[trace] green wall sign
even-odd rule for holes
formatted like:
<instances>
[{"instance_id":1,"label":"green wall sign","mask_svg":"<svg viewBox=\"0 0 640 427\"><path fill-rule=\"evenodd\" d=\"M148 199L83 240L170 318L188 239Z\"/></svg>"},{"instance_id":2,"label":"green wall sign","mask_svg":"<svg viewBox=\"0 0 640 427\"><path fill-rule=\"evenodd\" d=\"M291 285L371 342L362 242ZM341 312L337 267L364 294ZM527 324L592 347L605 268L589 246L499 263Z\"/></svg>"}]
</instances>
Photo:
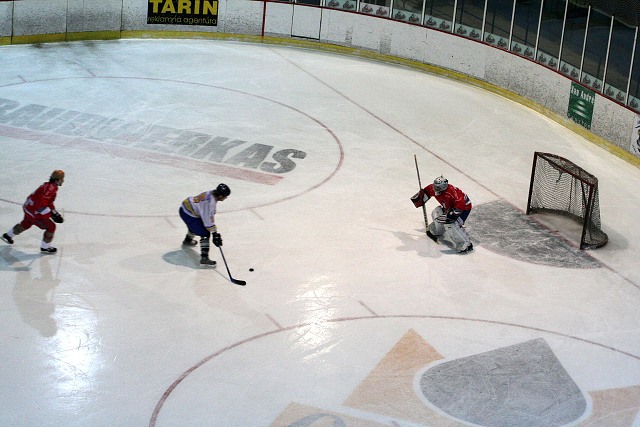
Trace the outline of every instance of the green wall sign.
<instances>
[{"instance_id":1,"label":"green wall sign","mask_svg":"<svg viewBox=\"0 0 640 427\"><path fill-rule=\"evenodd\" d=\"M567 116L574 121L587 129L591 129L592 119L595 100L595 93L592 91L572 81L572 83L569 102Z\"/></svg>"}]
</instances>

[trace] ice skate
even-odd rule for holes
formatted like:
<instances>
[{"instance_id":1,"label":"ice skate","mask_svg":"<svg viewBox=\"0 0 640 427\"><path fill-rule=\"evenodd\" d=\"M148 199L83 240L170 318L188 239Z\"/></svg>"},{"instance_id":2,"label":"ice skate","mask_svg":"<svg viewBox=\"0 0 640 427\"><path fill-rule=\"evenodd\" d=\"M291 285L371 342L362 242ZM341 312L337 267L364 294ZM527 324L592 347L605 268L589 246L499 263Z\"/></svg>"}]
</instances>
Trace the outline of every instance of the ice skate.
<instances>
[{"instance_id":1,"label":"ice skate","mask_svg":"<svg viewBox=\"0 0 640 427\"><path fill-rule=\"evenodd\" d=\"M458 251L458 253L464 253L469 252L473 250L473 245L472 243L468 243L470 244L463 250Z\"/></svg>"},{"instance_id":2,"label":"ice skate","mask_svg":"<svg viewBox=\"0 0 640 427\"><path fill-rule=\"evenodd\" d=\"M200 265L204 267L210 267L215 268L217 263L213 260L211 260L207 257L201 257L200 261Z\"/></svg>"},{"instance_id":3,"label":"ice skate","mask_svg":"<svg viewBox=\"0 0 640 427\"><path fill-rule=\"evenodd\" d=\"M182 245L187 246L195 246L199 243L196 240L191 238L187 236L184 240L183 239Z\"/></svg>"},{"instance_id":4,"label":"ice skate","mask_svg":"<svg viewBox=\"0 0 640 427\"><path fill-rule=\"evenodd\" d=\"M9 244L13 244L14 242L14 240L6 233L5 232L2 236L3 240L4 240Z\"/></svg>"},{"instance_id":5,"label":"ice skate","mask_svg":"<svg viewBox=\"0 0 640 427\"><path fill-rule=\"evenodd\" d=\"M57 248L49 246L50 247L44 248L41 247L41 253L48 254L53 254L57 252Z\"/></svg>"}]
</instances>

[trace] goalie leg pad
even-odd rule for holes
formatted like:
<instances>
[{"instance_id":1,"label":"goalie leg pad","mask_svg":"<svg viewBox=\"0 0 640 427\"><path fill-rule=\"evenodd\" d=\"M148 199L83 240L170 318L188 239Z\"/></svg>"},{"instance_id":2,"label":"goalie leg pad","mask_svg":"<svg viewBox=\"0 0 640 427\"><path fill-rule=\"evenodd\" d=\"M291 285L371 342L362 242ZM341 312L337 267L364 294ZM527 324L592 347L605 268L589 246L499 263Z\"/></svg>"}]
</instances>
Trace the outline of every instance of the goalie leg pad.
<instances>
[{"instance_id":1,"label":"goalie leg pad","mask_svg":"<svg viewBox=\"0 0 640 427\"><path fill-rule=\"evenodd\" d=\"M445 229L444 224L436 220L439 216L444 215L444 211L441 206L437 206L431 213L432 221L429 225L429 231L435 236L440 236L444 234L446 230Z\"/></svg>"},{"instance_id":2,"label":"goalie leg pad","mask_svg":"<svg viewBox=\"0 0 640 427\"><path fill-rule=\"evenodd\" d=\"M454 243L456 252L463 252L467 250L471 245L469 237L465 229L460 225L461 221L457 221L450 224L445 224L446 233L448 238Z\"/></svg>"}]
</instances>

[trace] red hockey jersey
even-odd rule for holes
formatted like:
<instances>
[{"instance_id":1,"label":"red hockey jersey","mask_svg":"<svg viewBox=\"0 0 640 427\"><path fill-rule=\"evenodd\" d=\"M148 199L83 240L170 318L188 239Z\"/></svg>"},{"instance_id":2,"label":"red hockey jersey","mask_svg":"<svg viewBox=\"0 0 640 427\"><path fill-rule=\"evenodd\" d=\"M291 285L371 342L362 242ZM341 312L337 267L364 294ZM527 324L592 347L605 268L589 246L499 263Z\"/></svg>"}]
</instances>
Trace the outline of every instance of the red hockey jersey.
<instances>
[{"instance_id":1,"label":"red hockey jersey","mask_svg":"<svg viewBox=\"0 0 640 427\"><path fill-rule=\"evenodd\" d=\"M450 209L454 209L463 211L472 209L472 203L466 194L458 188L450 184L448 185L446 190L437 196L434 189L434 184L430 184L418 192L411 198L415 206L419 207L425 204L430 197L435 197L446 213Z\"/></svg>"},{"instance_id":2,"label":"red hockey jersey","mask_svg":"<svg viewBox=\"0 0 640 427\"><path fill-rule=\"evenodd\" d=\"M54 202L57 195L58 184L54 182L46 182L36 189L26 200L23 206L25 213L35 218L49 218L51 215L51 211L55 210Z\"/></svg>"}]
</instances>

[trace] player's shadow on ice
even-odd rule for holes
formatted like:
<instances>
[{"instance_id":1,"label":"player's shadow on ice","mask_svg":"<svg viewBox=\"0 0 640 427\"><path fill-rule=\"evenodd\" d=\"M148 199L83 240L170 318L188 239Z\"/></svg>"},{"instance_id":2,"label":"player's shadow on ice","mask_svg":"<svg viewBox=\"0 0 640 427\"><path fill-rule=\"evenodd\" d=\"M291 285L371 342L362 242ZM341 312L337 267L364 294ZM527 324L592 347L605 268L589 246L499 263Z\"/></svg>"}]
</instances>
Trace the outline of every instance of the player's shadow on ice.
<instances>
[{"instance_id":1,"label":"player's shadow on ice","mask_svg":"<svg viewBox=\"0 0 640 427\"><path fill-rule=\"evenodd\" d=\"M455 243L443 235L438 237L438 241L435 242L427 236L424 228L416 229L416 230L420 235L419 242L429 245L430 244L434 246L440 253L445 254L455 254L459 253L455 250ZM427 240L423 242L423 238Z\"/></svg>"},{"instance_id":2,"label":"player's shadow on ice","mask_svg":"<svg viewBox=\"0 0 640 427\"><path fill-rule=\"evenodd\" d=\"M163 255L163 260L168 263L174 265L181 266L193 269L200 269L200 255L199 251L196 251L191 248L186 247L178 250L169 252Z\"/></svg>"},{"instance_id":3,"label":"player's shadow on ice","mask_svg":"<svg viewBox=\"0 0 640 427\"><path fill-rule=\"evenodd\" d=\"M447 241L447 245L443 244L438 244L427 237L426 233L424 228L416 229L416 233L409 233L401 231L396 231L378 228L370 228L375 230L393 234L403 245L396 248L396 250L403 252L416 252L419 256L427 258L432 258L443 254L454 253L453 244Z\"/></svg>"},{"instance_id":4,"label":"player's shadow on ice","mask_svg":"<svg viewBox=\"0 0 640 427\"><path fill-rule=\"evenodd\" d=\"M450 252L448 247L444 245L438 245L427 237L423 229L417 229L415 233L410 233L399 231L390 231L403 245L396 248L398 251L411 252L416 252L419 256L424 257L432 258L439 255L448 253ZM452 249L451 247L451 252L456 252Z\"/></svg>"},{"instance_id":5,"label":"player's shadow on ice","mask_svg":"<svg viewBox=\"0 0 640 427\"><path fill-rule=\"evenodd\" d=\"M4 262L0 262L0 270L9 271L29 271L32 263L35 260L42 257L43 255L39 253L31 253L33 254L26 253L8 246L0 247L0 259Z\"/></svg>"}]
</instances>

